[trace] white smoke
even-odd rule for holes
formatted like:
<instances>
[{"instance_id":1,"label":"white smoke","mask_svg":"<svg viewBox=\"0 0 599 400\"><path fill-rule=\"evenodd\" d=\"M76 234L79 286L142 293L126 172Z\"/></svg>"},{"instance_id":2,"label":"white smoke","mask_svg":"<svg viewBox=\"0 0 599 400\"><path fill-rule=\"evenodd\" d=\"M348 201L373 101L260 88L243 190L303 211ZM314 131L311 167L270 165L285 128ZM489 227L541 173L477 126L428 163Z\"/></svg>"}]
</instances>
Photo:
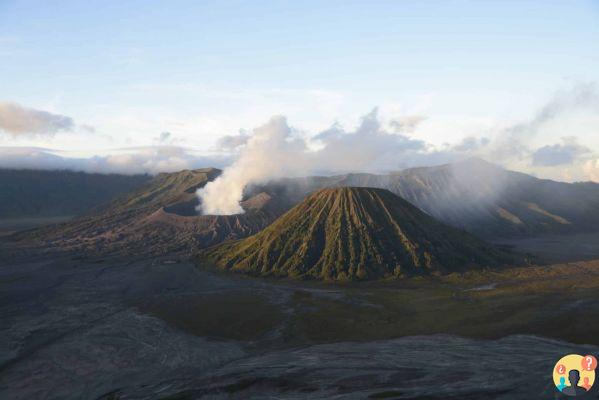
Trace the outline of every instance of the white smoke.
<instances>
[{"instance_id":1,"label":"white smoke","mask_svg":"<svg viewBox=\"0 0 599 400\"><path fill-rule=\"evenodd\" d=\"M285 118L281 116L274 117L266 124L254 130L241 147L236 161L224 171L220 177L198 190L197 194L202 202L198 208L203 214L230 215L244 212L240 204L244 189L249 184L264 183L272 179L326 172L368 171L386 169L397 169L404 162L411 163L427 150L426 145L423 141L411 139L400 134L390 133L383 129L374 109L371 113L367 114L356 131L347 133L337 124L330 129L314 137L315 144L300 136L298 132L289 127Z\"/></svg>"},{"instance_id":2,"label":"white smoke","mask_svg":"<svg viewBox=\"0 0 599 400\"><path fill-rule=\"evenodd\" d=\"M199 189L197 193L201 200L201 210L203 214L230 215L244 212L239 203L242 199L244 187L251 182L261 182L269 179L291 175L302 168L302 163L307 152L306 144L302 139L292 137L292 131L284 117L276 116L263 126L255 129L253 135L248 139L239 157L230 167L226 168L222 175L214 181Z\"/></svg>"}]
</instances>

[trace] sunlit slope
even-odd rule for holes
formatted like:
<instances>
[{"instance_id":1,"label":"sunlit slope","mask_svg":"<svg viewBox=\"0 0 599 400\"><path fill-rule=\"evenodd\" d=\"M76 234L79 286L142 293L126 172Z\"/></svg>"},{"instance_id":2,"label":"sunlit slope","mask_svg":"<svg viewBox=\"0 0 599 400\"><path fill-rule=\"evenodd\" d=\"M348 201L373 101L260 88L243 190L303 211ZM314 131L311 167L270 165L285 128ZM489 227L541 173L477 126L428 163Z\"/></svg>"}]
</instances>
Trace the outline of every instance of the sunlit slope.
<instances>
[{"instance_id":1,"label":"sunlit slope","mask_svg":"<svg viewBox=\"0 0 599 400\"><path fill-rule=\"evenodd\" d=\"M322 189L314 193L258 234L240 241L225 243L201 253L211 258L219 267L259 275L271 275L321 279L325 280L372 279L388 277L400 277L494 266L509 262L511 257L469 234L442 224L406 201L384 189L347 187Z\"/></svg>"}]
</instances>

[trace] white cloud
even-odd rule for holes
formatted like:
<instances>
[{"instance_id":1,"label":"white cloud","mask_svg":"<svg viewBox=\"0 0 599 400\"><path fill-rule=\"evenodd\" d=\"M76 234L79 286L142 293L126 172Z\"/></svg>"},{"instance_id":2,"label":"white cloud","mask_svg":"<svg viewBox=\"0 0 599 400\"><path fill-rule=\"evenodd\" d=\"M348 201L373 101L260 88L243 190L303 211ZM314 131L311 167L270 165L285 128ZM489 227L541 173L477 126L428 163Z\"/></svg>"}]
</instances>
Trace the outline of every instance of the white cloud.
<instances>
[{"instance_id":1,"label":"white cloud","mask_svg":"<svg viewBox=\"0 0 599 400\"><path fill-rule=\"evenodd\" d=\"M538 110L532 118L500 130L495 135L495 140L493 144L493 155L495 159L505 163L529 159L534 153L530 146L545 147L548 140L557 140L564 137L572 137L599 138L599 90L595 82L585 84L579 84L567 90L560 91L542 107ZM552 148L547 148L542 152L549 152ZM539 164L544 160L538 159ZM599 146L599 141L594 144Z\"/></svg>"},{"instance_id":2,"label":"white cloud","mask_svg":"<svg viewBox=\"0 0 599 400\"><path fill-rule=\"evenodd\" d=\"M247 143L250 137L248 133L242 130L236 135L225 135L218 139L216 146L218 150L229 151L234 151Z\"/></svg>"},{"instance_id":3,"label":"white cloud","mask_svg":"<svg viewBox=\"0 0 599 400\"><path fill-rule=\"evenodd\" d=\"M38 110L24 107L18 104L10 102L0 102L0 131L16 136L25 135L53 135L60 131L71 131L75 128L75 124L72 118L62 115L50 113L46 111Z\"/></svg>"},{"instance_id":4,"label":"white cloud","mask_svg":"<svg viewBox=\"0 0 599 400\"><path fill-rule=\"evenodd\" d=\"M412 133L421 123L427 119L427 116L417 115L409 115L400 118L392 119L389 124L393 128L395 132L402 133Z\"/></svg>"},{"instance_id":5,"label":"white cloud","mask_svg":"<svg viewBox=\"0 0 599 400\"><path fill-rule=\"evenodd\" d=\"M547 166L568 165L573 163L580 157L591 152L589 148L579 144L576 137L564 137L562 139L563 143L543 146L535 151L532 155L532 165L537 166Z\"/></svg>"}]
</instances>

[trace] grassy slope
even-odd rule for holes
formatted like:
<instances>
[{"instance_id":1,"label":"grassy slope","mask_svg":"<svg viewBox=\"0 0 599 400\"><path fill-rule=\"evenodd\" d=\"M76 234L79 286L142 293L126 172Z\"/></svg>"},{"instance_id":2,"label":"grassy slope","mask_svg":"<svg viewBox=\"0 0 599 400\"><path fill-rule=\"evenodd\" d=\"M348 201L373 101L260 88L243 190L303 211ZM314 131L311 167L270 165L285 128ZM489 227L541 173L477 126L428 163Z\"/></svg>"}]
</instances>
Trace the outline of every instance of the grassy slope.
<instances>
[{"instance_id":1,"label":"grassy slope","mask_svg":"<svg viewBox=\"0 0 599 400\"><path fill-rule=\"evenodd\" d=\"M292 209L260 233L239 242L227 243L207 251L206 255L224 268L262 275L273 275L330 280L367 279L405 276L458 270L475 267L494 266L511 261L508 256L470 235L442 224L419 210L409 203L386 190L366 188L339 188L320 190Z\"/></svg>"}]
</instances>

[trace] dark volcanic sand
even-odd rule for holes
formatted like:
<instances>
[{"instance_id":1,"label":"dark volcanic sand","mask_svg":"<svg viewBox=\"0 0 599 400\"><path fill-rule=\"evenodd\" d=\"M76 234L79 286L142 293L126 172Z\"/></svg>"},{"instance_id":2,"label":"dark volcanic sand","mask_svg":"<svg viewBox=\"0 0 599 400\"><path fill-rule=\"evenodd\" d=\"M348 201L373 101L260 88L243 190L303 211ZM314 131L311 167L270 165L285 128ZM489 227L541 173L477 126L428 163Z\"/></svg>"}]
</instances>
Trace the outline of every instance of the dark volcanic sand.
<instances>
[{"instance_id":1,"label":"dark volcanic sand","mask_svg":"<svg viewBox=\"0 0 599 400\"><path fill-rule=\"evenodd\" d=\"M112 261L82 262L68 259L0 265L0 399L196 399L307 399L333 398L338 399L415 399L538 399L555 397L550 375L555 361L567 353L599 353L599 348L532 336L514 335L494 340L484 340L445 335L414 336L376 341L332 341L322 344L313 343L316 320L295 317L312 311L314 302L336 302L345 298L347 288L244 278L203 271L188 263L166 263L162 260L127 263ZM369 307L371 315L377 311L360 299L346 299L348 307Z\"/></svg>"}]
</instances>

